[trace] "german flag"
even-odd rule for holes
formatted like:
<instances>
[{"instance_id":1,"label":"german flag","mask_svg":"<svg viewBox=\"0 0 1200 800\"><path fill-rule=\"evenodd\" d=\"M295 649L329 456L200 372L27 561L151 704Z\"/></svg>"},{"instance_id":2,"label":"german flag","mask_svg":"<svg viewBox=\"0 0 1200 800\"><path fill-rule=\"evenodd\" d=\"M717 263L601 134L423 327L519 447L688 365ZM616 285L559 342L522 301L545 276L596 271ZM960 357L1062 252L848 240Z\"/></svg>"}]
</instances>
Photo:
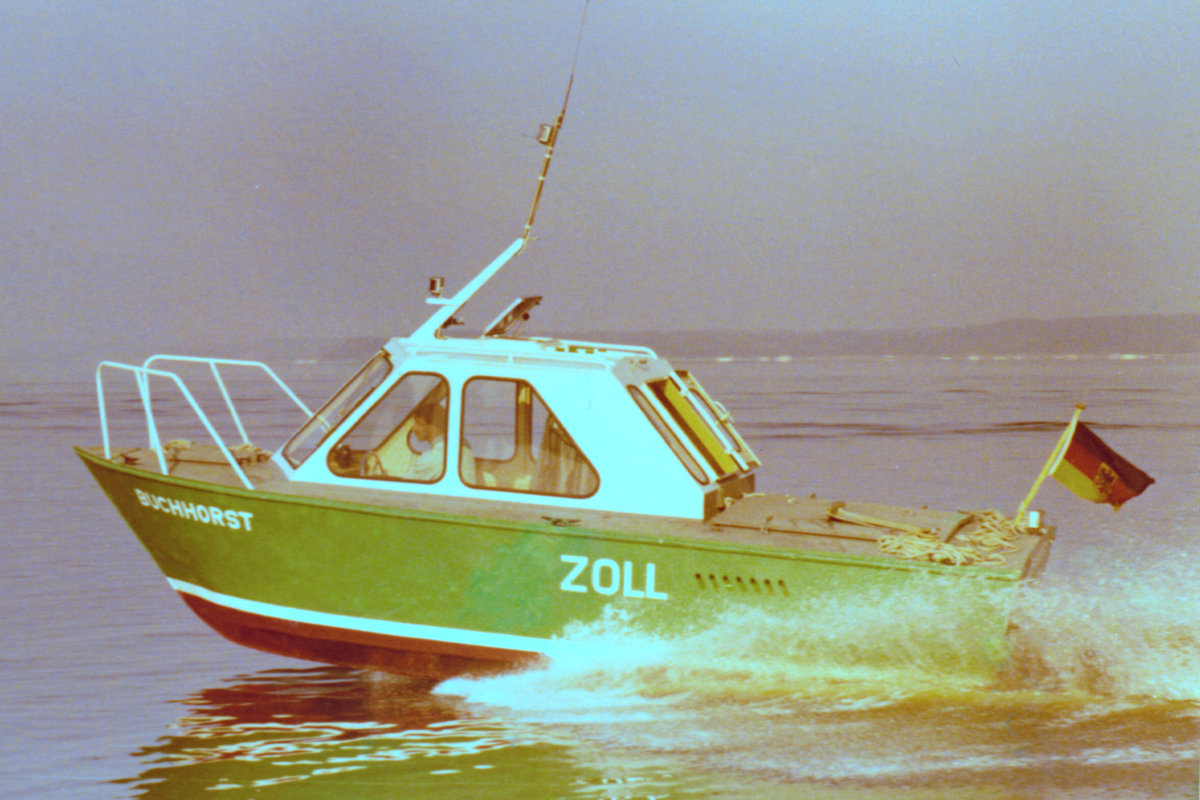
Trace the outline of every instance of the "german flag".
<instances>
[{"instance_id":1,"label":"german flag","mask_svg":"<svg viewBox=\"0 0 1200 800\"><path fill-rule=\"evenodd\" d=\"M1110 448L1085 424L1075 419L1066 445L1052 470L1052 475L1078 496L1094 502L1111 504L1116 511L1124 503L1140 494L1154 482L1153 478L1133 465Z\"/></svg>"}]
</instances>

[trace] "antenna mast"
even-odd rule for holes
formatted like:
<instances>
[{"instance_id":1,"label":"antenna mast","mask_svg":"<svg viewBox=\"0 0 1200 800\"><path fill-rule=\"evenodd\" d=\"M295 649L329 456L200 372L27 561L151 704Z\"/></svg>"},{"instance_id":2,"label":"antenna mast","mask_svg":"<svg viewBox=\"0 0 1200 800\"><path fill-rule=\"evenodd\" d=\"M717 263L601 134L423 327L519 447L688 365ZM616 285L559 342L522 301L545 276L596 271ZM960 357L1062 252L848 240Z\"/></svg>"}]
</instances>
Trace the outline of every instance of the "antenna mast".
<instances>
[{"instance_id":1,"label":"antenna mast","mask_svg":"<svg viewBox=\"0 0 1200 800\"><path fill-rule=\"evenodd\" d=\"M417 339L441 338L445 328L458 322L453 315L468 302L481 287L523 249L528 242L550 164L557 135L562 126L573 82L584 26L586 22L588 0L585 0L585 7L579 30L569 78L562 106L555 123L541 125L537 139L547 148L532 205L522 235L471 281L450 298L442 298L443 282L441 278L432 278L430 284L431 296L426 298L426 302L440 307L430 318L415 331L410 338Z\"/></svg>"},{"instance_id":2,"label":"antenna mast","mask_svg":"<svg viewBox=\"0 0 1200 800\"><path fill-rule=\"evenodd\" d=\"M542 124L537 137L539 142L547 147L528 218L521 237L522 247L528 242L552 158L557 136L563 124L572 87L587 13L589 0L585 0L585 7L578 34L569 78L562 106L554 124Z\"/></svg>"}]
</instances>

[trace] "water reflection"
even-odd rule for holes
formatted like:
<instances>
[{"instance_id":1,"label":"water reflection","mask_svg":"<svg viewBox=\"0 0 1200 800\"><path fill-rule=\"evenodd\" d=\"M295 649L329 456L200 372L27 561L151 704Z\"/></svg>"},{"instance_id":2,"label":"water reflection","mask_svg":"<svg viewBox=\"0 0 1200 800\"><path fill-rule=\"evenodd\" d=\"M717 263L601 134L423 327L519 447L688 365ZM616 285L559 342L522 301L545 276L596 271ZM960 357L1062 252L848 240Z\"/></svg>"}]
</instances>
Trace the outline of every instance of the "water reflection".
<instances>
[{"instance_id":1,"label":"water reflection","mask_svg":"<svg viewBox=\"0 0 1200 800\"><path fill-rule=\"evenodd\" d=\"M222 798L299 797L395 798L400 797L580 797L627 798L711 795L712 784L680 776L674 765L657 758L610 758L602 751L556 741L545 731L492 717L457 698L429 693L429 686L386 675L328 667L267 671L238 677L226 685L205 689L180 702L188 709L168 736L132 754L146 767L137 777L117 782L131 786L135 797L159 800L202 797L219 790Z\"/></svg>"},{"instance_id":2,"label":"water reflection","mask_svg":"<svg viewBox=\"0 0 1200 800\"><path fill-rule=\"evenodd\" d=\"M132 754L142 766L140 775L121 781L133 797L157 800L208 797L214 790L229 798L609 798L838 798L842 800L915 800L919 798L1081 798L1117 786L1131 799L1173 796L1194 785L1198 707L1191 701L1100 695L1081 690L957 686L893 687L862 681L811 682L808 667L772 668L776 680L758 685L744 669L730 671L715 663L631 664L623 670L602 662L590 669L565 667L477 680L450 681L433 694L427 685L381 674L330 667L273 670L243 675L179 701L185 711L166 736Z\"/></svg>"},{"instance_id":3,"label":"water reflection","mask_svg":"<svg viewBox=\"0 0 1200 800\"><path fill-rule=\"evenodd\" d=\"M149 767L133 781L141 798L193 797L206 790L223 790L224 797L255 796L265 787L289 784L331 784L343 776L370 771L370 781L353 780L355 797L396 796L397 787L414 780L495 768L487 753L514 745L503 727L464 714L453 700L429 694L428 685L392 677L331 667L269 671L238 677L226 685L205 689L180 702L188 709L171 734L133 755ZM382 776L379 771L390 764L399 766Z\"/></svg>"}]
</instances>

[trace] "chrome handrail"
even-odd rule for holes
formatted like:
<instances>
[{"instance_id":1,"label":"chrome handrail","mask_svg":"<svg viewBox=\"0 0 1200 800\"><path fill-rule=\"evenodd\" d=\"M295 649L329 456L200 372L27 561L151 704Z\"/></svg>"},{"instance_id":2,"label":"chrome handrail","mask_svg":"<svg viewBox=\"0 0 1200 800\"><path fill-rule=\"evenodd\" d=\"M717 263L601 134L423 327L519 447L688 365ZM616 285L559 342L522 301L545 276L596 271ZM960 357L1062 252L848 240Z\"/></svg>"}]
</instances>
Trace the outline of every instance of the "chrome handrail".
<instances>
[{"instance_id":1,"label":"chrome handrail","mask_svg":"<svg viewBox=\"0 0 1200 800\"><path fill-rule=\"evenodd\" d=\"M228 359L165 355L159 354L149 358L140 366L102 360L96 369L96 385L105 459L112 459L103 377L105 367L133 373L146 418L149 447L156 452L162 474L169 474L163 447L154 418L150 394L149 377L156 376L166 378L174 383L245 487L253 490L253 485L191 392L176 373L149 367L154 361L173 361L209 364L230 414L244 443L250 442L216 364L257 367L264 370L287 395L306 415L311 416L312 412L295 394L267 365L257 362Z\"/></svg>"},{"instance_id":2,"label":"chrome handrail","mask_svg":"<svg viewBox=\"0 0 1200 800\"><path fill-rule=\"evenodd\" d=\"M224 400L228 411L244 442L249 443L248 437L218 369L217 364L249 367L261 369L280 387L289 398L305 415L306 419L311 417L313 413L278 375L267 365L261 362L236 359L186 356L165 354L155 354L144 360L142 367L149 368L155 361L169 361L208 364Z\"/></svg>"}]
</instances>

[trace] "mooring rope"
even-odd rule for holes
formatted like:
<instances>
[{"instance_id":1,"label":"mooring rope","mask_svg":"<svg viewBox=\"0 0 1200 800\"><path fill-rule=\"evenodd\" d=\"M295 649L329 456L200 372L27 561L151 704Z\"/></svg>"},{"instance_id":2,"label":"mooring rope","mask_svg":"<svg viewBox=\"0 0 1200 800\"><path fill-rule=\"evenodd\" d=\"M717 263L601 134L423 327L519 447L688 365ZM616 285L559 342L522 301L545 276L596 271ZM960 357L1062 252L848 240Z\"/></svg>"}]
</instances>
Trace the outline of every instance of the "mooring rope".
<instances>
[{"instance_id":1,"label":"mooring rope","mask_svg":"<svg viewBox=\"0 0 1200 800\"><path fill-rule=\"evenodd\" d=\"M980 522L972 532L961 537L961 544L942 542L934 532L900 532L881 535L877 541L880 551L899 558L915 560L924 559L932 562L956 566L970 564L985 566L1002 566L1006 560L1004 553L1016 550L1015 540L1020 531L1013 520L1007 518L998 511L989 510L972 514Z\"/></svg>"},{"instance_id":2,"label":"mooring rope","mask_svg":"<svg viewBox=\"0 0 1200 800\"><path fill-rule=\"evenodd\" d=\"M963 540L980 549L1003 552L1011 552L1017 549L1015 541L1021 531L1013 519L1005 517L1001 512L994 510L973 513L980 521L976 529L964 536Z\"/></svg>"}]
</instances>

